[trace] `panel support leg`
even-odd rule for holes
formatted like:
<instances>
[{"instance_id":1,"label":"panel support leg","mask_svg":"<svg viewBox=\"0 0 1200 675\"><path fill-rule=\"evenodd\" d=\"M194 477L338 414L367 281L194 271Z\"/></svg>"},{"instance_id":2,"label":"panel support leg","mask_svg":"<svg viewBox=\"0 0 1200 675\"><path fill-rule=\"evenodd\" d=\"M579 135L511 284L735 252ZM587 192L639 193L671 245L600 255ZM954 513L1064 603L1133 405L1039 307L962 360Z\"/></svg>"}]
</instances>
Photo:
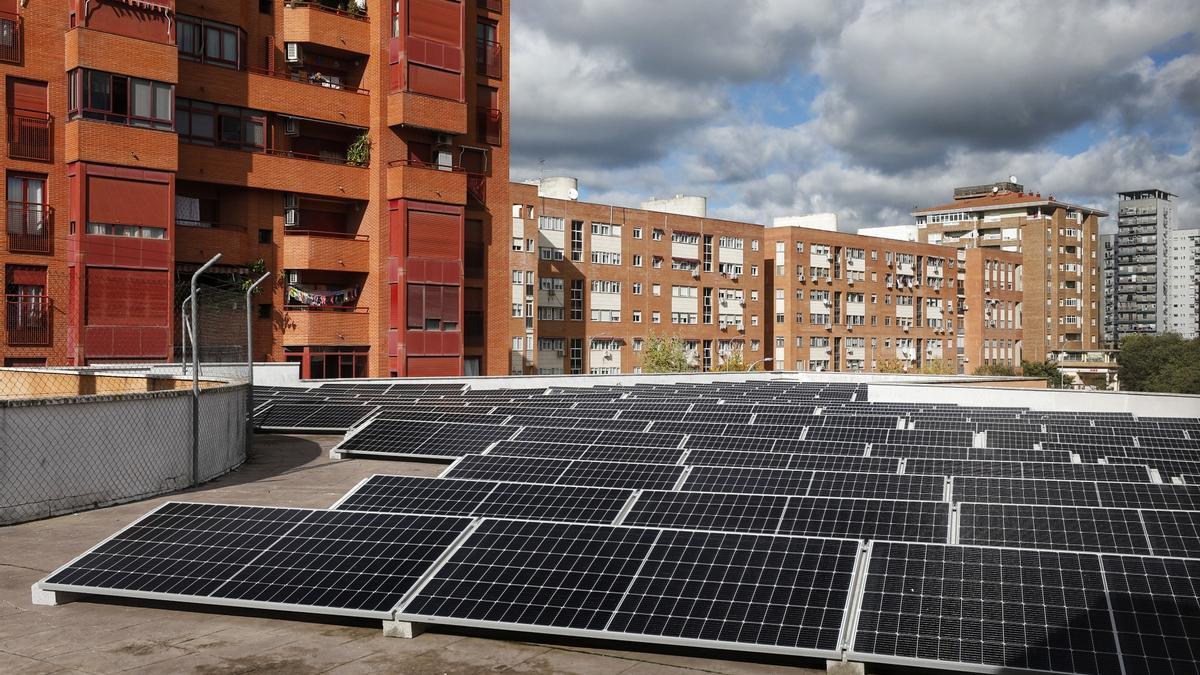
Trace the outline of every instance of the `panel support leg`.
<instances>
[{"instance_id":1,"label":"panel support leg","mask_svg":"<svg viewBox=\"0 0 1200 675\"><path fill-rule=\"evenodd\" d=\"M860 662L827 660L827 675L865 675L865 665Z\"/></svg>"},{"instance_id":2,"label":"panel support leg","mask_svg":"<svg viewBox=\"0 0 1200 675\"><path fill-rule=\"evenodd\" d=\"M45 590L41 588L39 584L36 583L31 586L31 600L33 605L48 606L54 606L63 605L74 601L79 598L78 594L69 592Z\"/></svg>"},{"instance_id":3,"label":"panel support leg","mask_svg":"<svg viewBox=\"0 0 1200 675\"><path fill-rule=\"evenodd\" d=\"M418 636L424 632L424 624L390 620L383 620L383 631L385 637L390 637L410 639Z\"/></svg>"},{"instance_id":4,"label":"panel support leg","mask_svg":"<svg viewBox=\"0 0 1200 675\"><path fill-rule=\"evenodd\" d=\"M335 460L341 460L345 457L343 453L335 449L330 449L330 459Z\"/></svg>"}]
</instances>

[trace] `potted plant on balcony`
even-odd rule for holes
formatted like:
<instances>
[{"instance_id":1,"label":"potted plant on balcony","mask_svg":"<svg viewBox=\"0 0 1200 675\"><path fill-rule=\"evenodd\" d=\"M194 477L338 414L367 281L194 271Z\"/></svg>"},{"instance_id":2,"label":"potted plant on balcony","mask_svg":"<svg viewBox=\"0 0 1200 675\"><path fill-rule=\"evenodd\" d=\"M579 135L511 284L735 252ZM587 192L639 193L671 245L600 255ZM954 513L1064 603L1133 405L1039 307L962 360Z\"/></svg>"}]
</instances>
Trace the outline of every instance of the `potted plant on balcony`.
<instances>
[{"instance_id":1,"label":"potted plant on balcony","mask_svg":"<svg viewBox=\"0 0 1200 675\"><path fill-rule=\"evenodd\" d=\"M367 166L369 162L371 142L367 133L363 133L347 148L346 159L347 164L354 166Z\"/></svg>"}]
</instances>

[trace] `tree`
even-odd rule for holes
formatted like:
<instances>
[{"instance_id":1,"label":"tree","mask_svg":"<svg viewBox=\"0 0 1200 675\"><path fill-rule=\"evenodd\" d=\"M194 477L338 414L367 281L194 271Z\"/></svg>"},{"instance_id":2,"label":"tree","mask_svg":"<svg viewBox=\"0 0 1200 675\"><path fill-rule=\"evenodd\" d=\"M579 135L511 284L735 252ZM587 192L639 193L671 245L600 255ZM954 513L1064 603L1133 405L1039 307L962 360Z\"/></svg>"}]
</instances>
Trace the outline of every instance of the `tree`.
<instances>
[{"instance_id":1,"label":"tree","mask_svg":"<svg viewBox=\"0 0 1200 675\"><path fill-rule=\"evenodd\" d=\"M977 376L1014 376L1017 374L1011 365L1005 364L994 363L992 364L984 364L979 366L975 369L973 374Z\"/></svg>"},{"instance_id":2,"label":"tree","mask_svg":"<svg viewBox=\"0 0 1200 675\"><path fill-rule=\"evenodd\" d=\"M947 359L932 359L926 361L919 370L918 372L922 374L933 375L953 375L957 374L957 366L954 361Z\"/></svg>"},{"instance_id":3,"label":"tree","mask_svg":"<svg viewBox=\"0 0 1200 675\"><path fill-rule=\"evenodd\" d=\"M908 372L905 362L894 358L883 359L878 362L878 372L888 374L898 374Z\"/></svg>"},{"instance_id":4,"label":"tree","mask_svg":"<svg viewBox=\"0 0 1200 675\"><path fill-rule=\"evenodd\" d=\"M1034 362L1022 361L1022 374L1027 377L1043 377L1047 382L1048 388L1062 388L1063 384L1063 376L1059 367L1056 363L1050 361L1044 362Z\"/></svg>"},{"instance_id":5,"label":"tree","mask_svg":"<svg viewBox=\"0 0 1200 675\"><path fill-rule=\"evenodd\" d=\"M1123 389L1137 391L1194 394L1200 394L1200 340L1185 340L1179 335L1167 334L1159 336L1129 336L1122 340L1118 361L1119 367L1118 376Z\"/></svg>"},{"instance_id":6,"label":"tree","mask_svg":"<svg viewBox=\"0 0 1200 675\"><path fill-rule=\"evenodd\" d=\"M741 349L737 349L732 351L717 367L713 368L713 372L742 372L746 371L746 364L743 357L743 353Z\"/></svg>"},{"instance_id":7,"label":"tree","mask_svg":"<svg viewBox=\"0 0 1200 675\"><path fill-rule=\"evenodd\" d=\"M694 369L686 350L683 341L676 337L651 336L646 339L643 349L642 372L647 373L668 373L687 372Z\"/></svg>"}]
</instances>

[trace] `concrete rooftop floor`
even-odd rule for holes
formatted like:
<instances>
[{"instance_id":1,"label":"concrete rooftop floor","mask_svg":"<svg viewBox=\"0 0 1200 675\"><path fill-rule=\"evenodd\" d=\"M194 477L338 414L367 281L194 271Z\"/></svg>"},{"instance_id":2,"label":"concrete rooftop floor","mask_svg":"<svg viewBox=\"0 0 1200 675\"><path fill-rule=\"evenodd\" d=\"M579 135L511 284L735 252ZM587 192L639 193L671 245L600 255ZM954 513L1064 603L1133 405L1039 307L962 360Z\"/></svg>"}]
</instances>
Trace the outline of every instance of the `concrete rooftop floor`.
<instances>
[{"instance_id":1,"label":"concrete rooftop floor","mask_svg":"<svg viewBox=\"0 0 1200 675\"><path fill-rule=\"evenodd\" d=\"M211 607L88 599L57 607L32 606L30 585L162 502L172 500L275 506L326 508L365 477L377 473L436 476L445 465L365 460L330 461L327 453L339 436L257 436L254 456L241 469L194 490L94 511L0 528L0 673L110 673L114 672L179 673L490 673L494 672L614 674L685 673L804 673L825 672L791 667L787 660L748 662L735 655L686 649L660 652L622 650L618 644L582 641L539 643L532 634L507 635L434 628L412 640L383 637L379 622L340 621L335 618L247 612Z\"/></svg>"}]
</instances>

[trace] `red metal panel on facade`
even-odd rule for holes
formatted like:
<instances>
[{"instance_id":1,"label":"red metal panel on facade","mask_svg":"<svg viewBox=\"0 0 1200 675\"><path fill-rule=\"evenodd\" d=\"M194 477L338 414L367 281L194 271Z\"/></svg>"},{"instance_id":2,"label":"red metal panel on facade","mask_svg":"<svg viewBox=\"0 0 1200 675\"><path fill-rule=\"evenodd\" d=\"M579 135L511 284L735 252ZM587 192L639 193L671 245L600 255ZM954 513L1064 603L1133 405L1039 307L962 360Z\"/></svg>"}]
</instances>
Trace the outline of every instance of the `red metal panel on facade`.
<instances>
[{"instance_id":1,"label":"red metal panel on facade","mask_svg":"<svg viewBox=\"0 0 1200 675\"><path fill-rule=\"evenodd\" d=\"M85 300L86 325L129 326L160 326L165 324L170 316L170 279L164 271L89 267L87 271L87 296Z\"/></svg>"},{"instance_id":2,"label":"red metal panel on facade","mask_svg":"<svg viewBox=\"0 0 1200 675\"><path fill-rule=\"evenodd\" d=\"M409 67L407 89L411 91L437 97L455 100L462 100L462 73L453 73L417 63L408 63Z\"/></svg>"},{"instance_id":3,"label":"red metal panel on facade","mask_svg":"<svg viewBox=\"0 0 1200 675\"><path fill-rule=\"evenodd\" d=\"M34 112L48 112L48 87L47 83L20 79L9 78L9 107Z\"/></svg>"},{"instance_id":4,"label":"red metal panel on facade","mask_svg":"<svg viewBox=\"0 0 1200 675\"><path fill-rule=\"evenodd\" d=\"M460 358L456 357L411 357L407 359L408 375L414 377L461 376Z\"/></svg>"},{"instance_id":5,"label":"red metal panel on facade","mask_svg":"<svg viewBox=\"0 0 1200 675\"><path fill-rule=\"evenodd\" d=\"M453 0L409 0L408 30L410 35L417 35L441 42L456 45L462 45L463 20L462 22L463 3Z\"/></svg>"},{"instance_id":6,"label":"red metal panel on facade","mask_svg":"<svg viewBox=\"0 0 1200 675\"><path fill-rule=\"evenodd\" d=\"M409 209L408 218L408 255L413 258L461 259L462 246L462 216Z\"/></svg>"},{"instance_id":7,"label":"red metal panel on facade","mask_svg":"<svg viewBox=\"0 0 1200 675\"><path fill-rule=\"evenodd\" d=\"M394 357L399 356L400 335L398 329L389 329L387 333L387 353L389 357Z\"/></svg>"},{"instance_id":8,"label":"red metal panel on facade","mask_svg":"<svg viewBox=\"0 0 1200 675\"><path fill-rule=\"evenodd\" d=\"M407 327L411 329L419 329L424 327L425 308L424 287L420 285L409 284L407 288Z\"/></svg>"},{"instance_id":9,"label":"red metal panel on facade","mask_svg":"<svg viewBox=\"0 0 1200 675\"><path fill-rule=\"evenodd\" d=\"M170 198L170 186L165 183L131 180L118 177L88 175L88 221L98 223L146 226L168 228L173 210Z\"/></svg>"},{"instance_id":10,"label":"red metal panel on facade","mask_svg":"<svg viewBox=\"0 0 1200 675\"><path fill-rule=\"evenodd\" d=\"M460 298L461 286L446 286L442 288L442 317L443 321L451 321L456 323L460 322Z\"/></svg>"},{"instance_id":11,"label":"red metal panel on facade","mask_svg":"<svg viewBox=\"0 0 1200 675\"><path fill-rule=\"evenodd\" d=\"M11 265L7 267L7 284L22 285L45 286L47 282L47 268L30 266Z\"/></svg>"},{"instance_id":12,"label":"red metal panel on facade","mask_svg":"<svg viewBox=\"0 0 1200 675\"><path fill-rule=\"evenodd\" d=\"M166 44L172 43L172 38L168 13L150 11L128 3L111 3L93 2L87 4L88 9L86 17L80 17L80 23L86 27L105 32Z\"/></svg>"}]
</instances>

